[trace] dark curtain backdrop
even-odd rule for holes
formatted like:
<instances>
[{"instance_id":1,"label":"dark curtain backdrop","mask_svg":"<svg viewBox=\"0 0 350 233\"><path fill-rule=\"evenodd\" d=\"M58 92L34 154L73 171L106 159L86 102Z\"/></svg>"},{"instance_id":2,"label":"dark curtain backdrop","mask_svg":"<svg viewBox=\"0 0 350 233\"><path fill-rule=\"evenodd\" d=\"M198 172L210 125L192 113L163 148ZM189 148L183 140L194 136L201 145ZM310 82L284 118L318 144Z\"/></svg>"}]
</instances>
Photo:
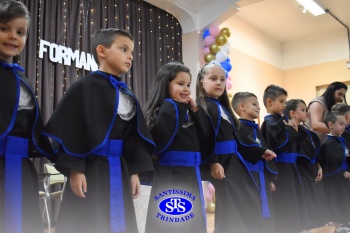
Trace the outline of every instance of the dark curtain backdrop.
<instances>
[{"instance_id":1,"label":"dark curtain backdrop","mask_svg":"<svg viewBox=\"0 0 350 233\"><path fill-rule=\"evenodd\" d=\"M21 0L30 10L31 22L29 37L25 48L18 58L18 62L25 68L27 76L35 89L45 122L49 119L55 107L70 85L80 77L86 75L89 71L75 68L75 60L71 66L50 62L48 52L44 54L43 60L39 58L39 47L40 39L66 47L70 47L73 51L78 50L90 53L90 43L92 34L98 29L114 27L129 30L133 36L135 45L133 65L129 73L123 77L126 82L134 91L142 106L146 102L154 83L155 75L162 65L173 60L182 61L182 29L177 19L167 12L140 0Z\"/></svg>"}]
</instances>

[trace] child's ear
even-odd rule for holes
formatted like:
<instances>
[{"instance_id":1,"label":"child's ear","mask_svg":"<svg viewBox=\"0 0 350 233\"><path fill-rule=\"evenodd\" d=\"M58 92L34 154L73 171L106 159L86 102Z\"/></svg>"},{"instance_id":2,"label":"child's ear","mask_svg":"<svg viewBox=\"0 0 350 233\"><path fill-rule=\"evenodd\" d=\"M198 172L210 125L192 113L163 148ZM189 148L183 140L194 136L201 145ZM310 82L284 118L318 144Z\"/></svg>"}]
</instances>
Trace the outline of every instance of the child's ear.
<instances>
[{"instance_id":1,"label":"child's ear","mask_svg":"<svg viewBox=\"0 0 350 233\"><path fill-rule=\"evenodd\" d=\"M266 100L267 106L271 106L272 100L271 98L267 98Z\"/></svg>"},{"instance_id":2,"label":"child's ear","mask_svg":"<svg viewBox=\"0 0 350 233\"><path fill-rule=\"evenodd\" d=\"M98 56L104 58L106 55L105 47L101 45L98 45L96 48L96 52Z\"/></svg>"},{"instance_id":3,"label":"child's ear","mask_svg":"<svg viewBox=\"0 0 350 233\"><path fill-rule=\"evenodd\" d=\"M331 129L332 129L333 125L333 123L332 122L328 122L328 128Z\"/></svg>"},{"instance_id":4,"label":"child's ear","mask_svg":"<svg viewBox=\"0 0 350 233\"><path fill-rule=\"evenodd\" d=\"M245 107L243 102L240 102L238 106L240 108L238 109L244 110Z\"/></svg>"}]
</instances>

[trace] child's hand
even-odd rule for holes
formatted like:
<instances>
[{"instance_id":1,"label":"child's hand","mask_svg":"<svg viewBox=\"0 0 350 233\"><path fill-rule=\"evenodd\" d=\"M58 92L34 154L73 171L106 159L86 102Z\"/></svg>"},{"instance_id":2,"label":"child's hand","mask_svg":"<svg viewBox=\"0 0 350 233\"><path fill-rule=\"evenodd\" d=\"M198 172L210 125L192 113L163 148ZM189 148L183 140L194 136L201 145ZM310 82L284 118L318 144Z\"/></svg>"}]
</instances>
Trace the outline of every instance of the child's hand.
<instances>
[{"instance_id":1,"label":"child's hand","mask_svg":"<svg viewBox=\"0 0 350 233\"><path fill-rule=\"evenodd\" d=\"M135 174L131 175L130 179L131 187L132 197L133 199L137 199L140 196L141 192L141 187L139 178L138 174Z\"/></svg>"},{"instance_id":2,"label":"child's hand","mask_svg":"<svg viewBox=\"0 0 350 233\"><path fill-rule=\"evenodd\" d=\"M276 188L273 182L270 182L270 191L272 192L276 191Z\"/></svg>"},{"instance_id":3,"label":"child's hand","mask_svg":"<svg viewBox=\"0 0 350 233\"><path fill-rule=\"evenodd\" d=\"M71 170L70 173L70 186L74 194L78 196L78 197L85 198L85 194L83 194L87 192L87 184L85 175L79 171Z\"/></svg>"},{"instance_id":4,"label":"child's hand","mask_svg":"<svg viewBox=\"0 0 350 233\"><path fill-rule=\"evenodd\" d=\"M263 155L262 154L262 158L266 160L267 161L271 160L275 158L276 158L276 154L272 151L268 149L267 149Z\"/></svg>"},{"instance_id":5,"label":"child's hand","mask_svg":"<svg viewBox=\"0 0 350 233\"><path fill-rule=\"evenodd\" d=\"M316 183L322 180L323 176L323 174L322 167L320 166L318 166L318 173L316 179L315 177L315 181Z\"/></svg>"},{"instance_id":6,"label":"child's hand","mask_svg":"<svg viewBox=\"0 0 350 233\"><path fill-rule=\"evenodd\" d=\"M224 171L224 169L220 163L212 163L214 164L210 164L211 170L211 174L213 178L221 180L224 178L225 178Z\"/></svg>"},{"instance_id":7,"label":"child's hand","mask_svg":"<svg viewBox=\"0 0 350 233\"><path fill-rule=\"evenodd\" d=\"M345 170L344 174L343 174L345 179L350 180L350 173L346 171Z\"/></svg>"}]
</instances>

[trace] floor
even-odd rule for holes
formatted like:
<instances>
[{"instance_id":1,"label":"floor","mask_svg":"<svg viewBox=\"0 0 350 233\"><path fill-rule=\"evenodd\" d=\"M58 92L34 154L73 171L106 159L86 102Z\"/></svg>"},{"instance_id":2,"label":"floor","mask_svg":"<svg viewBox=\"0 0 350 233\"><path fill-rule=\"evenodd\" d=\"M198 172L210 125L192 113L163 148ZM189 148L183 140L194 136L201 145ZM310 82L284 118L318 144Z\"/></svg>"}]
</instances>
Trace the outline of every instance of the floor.
<instances>
[{"instance_id":1,"label":"floor","mask_svg":"<svg viewBox=\"0 0 350 233\"><path fill-rule=\"evenodd\" d=\"M213 233L214 229L214 222L215 214L213 213L207 213L207 233ZM333 233L334 231L334 227L330 226L327 226L325 227L314 229L311 230L311 233ZM46 231L45 229L44 233L48 233L47 229ZM50 232L53 233L54 233L54 229Z\"/></svg>"}]
</instances>

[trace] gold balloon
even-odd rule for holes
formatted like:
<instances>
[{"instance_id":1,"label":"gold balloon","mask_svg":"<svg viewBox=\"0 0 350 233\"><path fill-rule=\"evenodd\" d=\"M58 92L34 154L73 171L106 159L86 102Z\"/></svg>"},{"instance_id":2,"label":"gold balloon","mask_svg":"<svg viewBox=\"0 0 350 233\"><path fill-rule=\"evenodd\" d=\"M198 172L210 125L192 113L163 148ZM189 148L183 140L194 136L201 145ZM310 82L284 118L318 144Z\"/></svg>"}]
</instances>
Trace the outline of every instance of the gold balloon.
<instances>
[{"instance_id":1,"label":"gold balloon","mask_svg":"<svg viewBox=\"0 0 350 233\"><path fill-rule=\"evenodd\" d=\"M228 39L229 36L230 38L231 33L229 29L225 27L226 28L222 28L220 31L220 34L226 35Z\"/></svg>"},{"instance_id":2,"label":"gold balloon","mask_svg":"<svg viewBox=\"0 0 350 233\"><path fill-rule=\"evenodd\" d=\"M213 202L209 202L208 204L207 202L207 210L206 208L207 212L211 213L215 213L215 204Z\"/></svg>"},{"instance_id":3,"label":"gold balloon","mask_svg":"<svg viewBox=\"0 0 350 233\"><path fill-rule=\"evenodd\" d=\"M227 42L227 36L223 34L219 34L216 38L216 43L219 45L225 45Z\"/></svg>"},{"instance_id":4,"label":"gold balloon","mask_svg":"<svg viewBox=\"0 0 350 233\"><path fill-rule=\"evenodd\" d=\"M220 46L216 43L212 43L209 47L211 53L214 54L215 54L220 51Z\"/></svg>"},{"instance_id":5,"label":"gold balloon","mask_svg":"<svg viewBox=\"0 0 350 233\"><path fill-rule=\"evenodd\" d=\"M211 61L215 59L215 55L211 53L209 53L205 55L204 58L205 62L209 63Z\"/></svg>"}]
</instances>

